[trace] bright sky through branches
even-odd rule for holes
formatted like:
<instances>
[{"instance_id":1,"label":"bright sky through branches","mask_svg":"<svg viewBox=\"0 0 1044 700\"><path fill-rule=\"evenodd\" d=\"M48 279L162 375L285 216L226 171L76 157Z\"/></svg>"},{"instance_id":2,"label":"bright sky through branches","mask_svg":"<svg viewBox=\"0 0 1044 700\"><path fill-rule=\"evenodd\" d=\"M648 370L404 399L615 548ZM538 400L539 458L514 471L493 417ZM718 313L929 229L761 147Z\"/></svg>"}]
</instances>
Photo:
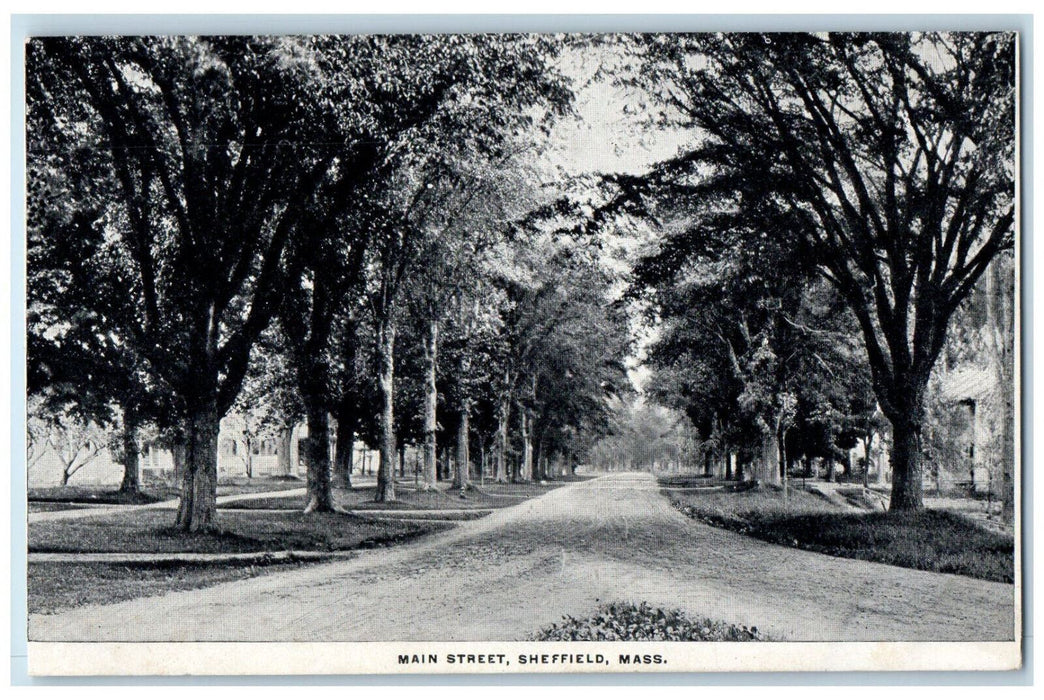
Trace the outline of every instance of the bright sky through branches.
<instances>
[{"instance_id":1,"label":"bright sky through branches","mask_svg":"<svg viewBox=\"0 0 1044 700\"><path fill-rule=\"evenodd\" d=\"M620 66L626 59L617 48L597 46L567 53L562 59L562 71L575 80L577 116L559 122L552 135L554 150L553 161L571 175L595 172L621 172L640 175L652 164L676 155L679 147L689 139L689 134L650 126L648 111L639 107L642 97L613 84L610 76L597 74L600 68L612 73L610 66Z\"/></svg>"},{"instance_id":2,"label":"bright sky through branches","mask_svg":"<svg viewBox=\"0 0 1044 700\"><path fill-rule=\"evenodd\" d=\"M691 141L692 133L653 125L643 96L613 84L613 66L620 67L628 59L618 48L598 46L567 53L562 59L562 71L575 80L576 100L576 116L562 120L551 133L552 147L548 160L568 176L580 176L598 173L642 174L655 163L675 156L681 146ZM612 244L606 247L606 264L616 269L629 269L635 258L647 246L648 236L616 232L612 238ZM634 355L627 360L631 381L640 391L649 378L649 369L641 364L645 347L656 338L657 332L636 318L634 332L639 339Z\"/></svg>"}]
</instances>

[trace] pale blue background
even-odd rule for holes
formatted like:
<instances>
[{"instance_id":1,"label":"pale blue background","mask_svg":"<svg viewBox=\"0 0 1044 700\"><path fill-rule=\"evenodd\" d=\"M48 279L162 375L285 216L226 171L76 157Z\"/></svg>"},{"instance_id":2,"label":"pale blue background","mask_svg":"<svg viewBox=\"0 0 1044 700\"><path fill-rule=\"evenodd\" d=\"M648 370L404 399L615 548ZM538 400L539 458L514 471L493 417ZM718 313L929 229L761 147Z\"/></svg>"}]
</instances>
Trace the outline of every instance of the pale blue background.
<instances>
[{"instance_id":1,"label":"pale blue background","mask_svg":"<svg viewBox=\"0 0 1044 700\"><path fill-rule=\"evenodd\" d=\"M1019 672L955 673L923 672L884 673L600 674L502 675L494 678L471 675L439 676L293 676L30 678L26 672L26 497L24 427L25 338L24 123L23 43L29 36L83 34L254 34L528 32L608 32L890 30L1005 30L1021 32L1022 274L1022 426L1032 426L1032 359L1033 318L1029 312L1033 286L1029 261L1033 258L1032 141L1032 15L770 15L754 16L696 15L457 15L355 15L12 15L11 20L11 156L11 315L12 438L11 453L11 680L13 685L170 685L193 684L234 685L486 685L490 684L551 685L1025 685L1033 683L1032 554L1032 434L1024 430L1022 488L1024 668Z\"/></svg>"}]
</instances>

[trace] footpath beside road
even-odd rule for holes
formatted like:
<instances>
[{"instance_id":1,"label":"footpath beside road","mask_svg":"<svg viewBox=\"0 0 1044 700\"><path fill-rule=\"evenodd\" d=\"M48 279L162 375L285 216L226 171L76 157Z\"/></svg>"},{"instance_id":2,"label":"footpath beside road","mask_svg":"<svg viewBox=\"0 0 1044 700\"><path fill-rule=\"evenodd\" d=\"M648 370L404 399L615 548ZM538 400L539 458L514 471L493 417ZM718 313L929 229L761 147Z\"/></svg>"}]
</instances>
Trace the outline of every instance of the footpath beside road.
<instances>
[{"instance_id":1,"label":"footpath beside road","mask_svg":"<svg viewBox=\"0 0 1044 700\"><path fill-rule=\"evenodd\" d=\"M41 641L270 641L521 640L565 615L590 615L601 603L620 600L680 608L691 614L759 628L775 638L798 641L916 641L1006 640L1014 638L1014 586L835 557L773 545L692 521L673 509L649 474L616 474L569 486L437 534L393 548L366 551L347 559L210 587L105 605L86 606L54 614L29 616L29 639Z\"/></svg>"}]
</instances>

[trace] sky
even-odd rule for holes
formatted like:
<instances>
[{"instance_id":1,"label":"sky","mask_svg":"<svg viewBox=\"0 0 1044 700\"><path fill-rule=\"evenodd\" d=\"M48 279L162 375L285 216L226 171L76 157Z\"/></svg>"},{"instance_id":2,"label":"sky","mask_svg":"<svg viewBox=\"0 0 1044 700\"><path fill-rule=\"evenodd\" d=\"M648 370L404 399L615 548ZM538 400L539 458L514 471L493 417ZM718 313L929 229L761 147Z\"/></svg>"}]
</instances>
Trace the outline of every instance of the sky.
<instances>
[{"instance_id":1,"label":"sky","mask_svg":"<svg viewBox=\"0 0 1044 700\"><path fill-rule=\"evenodd\" d=\"M638 96L613 83L609 78L591 80L603 60L611 63L620 59L620 54L612 49L594 47L567 53L560 63L562 71L574 80L576 87L576 117L561 121L551 135L558 161L571 175L592 172L621 172L633 174L644 172L652 163L675 156L680 145L691 139L691 135L683 132L649 128L641 122L647 116L635 109L639 102Z\"/></svg>"}]
</instances>

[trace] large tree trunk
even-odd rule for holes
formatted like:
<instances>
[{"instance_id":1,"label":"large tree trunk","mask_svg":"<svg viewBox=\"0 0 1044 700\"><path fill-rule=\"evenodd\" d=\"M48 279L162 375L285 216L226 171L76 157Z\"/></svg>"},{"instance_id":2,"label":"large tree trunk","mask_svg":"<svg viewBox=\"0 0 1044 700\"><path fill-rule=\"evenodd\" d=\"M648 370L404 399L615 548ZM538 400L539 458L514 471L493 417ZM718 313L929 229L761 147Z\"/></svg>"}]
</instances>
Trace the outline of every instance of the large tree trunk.
<instances>
[{"instance_id":1,"label":"large tree trunk","mask_svg":"<svg viewBox=\"0 0 1044 700\"><path fill-rule=\"evenodd\" d=\"M380 463L378 468L377 485L375 496L377 502L395 501L394 470L397 456L394 417L394 351L395 329L391 319L382 319L379 324L378 335L379 394L381 403L381 411L379 431L380 447Z\"/></svg>"},{"instance_id":2,"label":"large tree trunk","mask_svg":"<svg viewBox=\"0 0 1044 700\"><path fill-rule=\"evenodd\" d=\"M1002 508L1001 515L1003 520L1008 523L1014 522L1014 516L1016 507L1015 492L1014 423L1014 385L1012 381L1013 372L1008 375L1008 383L1001 385L1002 400L1001 421L1001 456L1000 461L1002 481Z\"/></svg>"},{"instance_id":3,"label":"large tree trunk","mask_svg":"<svg viewBox=\"0 0 1044 700\"><path fill-rule=\"evenodd\" d=\"M280 430L279 441L279 445L277 455L277 470L280 475L287 476L291 475L292 471L291 461L292 445L294 426L285 426Z\"/></svg>"},{"instance_id":4,"label":"large tree trunk","mask_svg":"<svg viewBox=\"0 0 1044 700\"><path fill-rule=\"evenodd\" d=\"M186 474L187 458L187 449L185 443L180 441L172 443L171 448L173 471L173 484L179 486L182 484Z\"/></svg>"},{"instance_id":5,"label":"large tree trunk","mask_svg":"<svg viewBox=\"0 0 1044 700\"><path fill-rule=\"evenodd\" d=\"M137 441L137 422L131 411L124 411L121 440L121 458L124 469L120 492L127 493L138 493L140 489L139 451Z\"/></svg>"},{"instance_id":6,"label":"large tree trunk","mask_svg":"<svg viewBox=\"0 0 1044 700\"><path fill-rule=\"evenodd\" d=\"M217 460L220 419L215 403L211 401L193 410L186 422L184 432L186 437L185 450L185 472L176 523L177 528L186 532L199 532L211 530L216 513Z\"/></svg>"},{"instance_id":7,"label":"large tree trunk","mask_svg":"<svg viewBox=\"0 0 1044 700\"><path fill-rule=\"evenodd\" d=\"M773 431L765 430L761 432L760 453L756 478L762 483L780 485L780 459L777 436Z\"/></svg>"},{"instance_id":8,"label":"large tree trunk","mask_svg":"<svg viewBox=\"0 0 1044 700\"><path fill-rule=\"evenodd\" d=\"M307 484L305 512L333 512L333 507L328 413L323 406L314 406L308 409L308 436L306 444Z\"/></svg>"},{"instance_id":9,"label":"large tree trunk","mask_svg":"<svg viewBox=\"0 0 1044 700\"><path fill-rule=\"evenodd\" d=\"M470 475L469 434L469 412L466 406L461 409L458 427L457 444L457 467L453 484L454 488L458 488L463 489L467 488Z\"/></svg>"},{"instance_id":10,"label":"large tree trunk","mask_svg":"<svg viewBox=\"0 0 1044 700\"><path fill-rule=\"evenodd\" d=\"M914 389L907 394L908 400L899 408L902 413L886 417L892 422L892 467L892 499L888 506L888 511L904 511L919 510L924 507L924 486L922 474L921 428L924 415L924 389Z\"/></svg>"},{"instance_id":11,"label":"large tree trunk","mask_svg":"<svg viewBox=\"0 0 1044 700\"><path fill-rule=\"evenodd\" d=\"M435 488L437 479L437 468L436 464L437 446L436 434L437 426L437 386L436 382L437 368L438 324L437 320L430 320L428 324L428 331L425 339L423 356L425 376L423 425L424 435L423 486L425 490Z\"/></svg>"},{"instance_id":12,"label":"large tree trunk","mask_svg":"<svg viewBox=\"0 0 1044 700\"><path fill-rule=\"evenodd\" d=\"M349 419L343 412L337 421L336 438L336 447L333 474L333 485L337 488L352 489L351 476L353 468L355 433L354 421Z\"/></svg>"}]
</instances>

